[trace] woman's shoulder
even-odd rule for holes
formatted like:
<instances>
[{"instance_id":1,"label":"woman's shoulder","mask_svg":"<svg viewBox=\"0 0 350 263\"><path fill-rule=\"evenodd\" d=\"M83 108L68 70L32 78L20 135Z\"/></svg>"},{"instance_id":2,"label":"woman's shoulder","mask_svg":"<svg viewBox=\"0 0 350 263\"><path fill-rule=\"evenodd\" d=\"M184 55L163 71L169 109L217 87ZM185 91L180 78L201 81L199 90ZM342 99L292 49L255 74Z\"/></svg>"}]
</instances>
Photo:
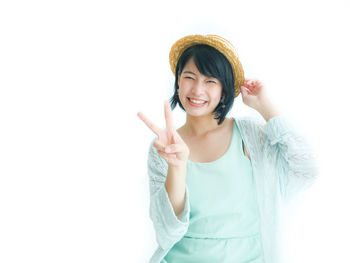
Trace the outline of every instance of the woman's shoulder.
<instances>
[{"instance_id":1,"label":"woman's shoulder","mask_svg":"<svg viewBox=\"0 0 350 263\"><path fill-rule=\"evenodd\" d=\"M263 124L264 122L264 120L263 119L256 116L246 115L244 116L242 116L234 117L234 120L238 122L252 123L257 124Z\"/></svg>"},{"instance_id":2,"label":"woman's shoulder","mask_svg":"<svg viewBox=\"0 0 350 263\"><path fill-rule=\"evenodd\" d=\"M252 116L241 116L239 117L235 117L234 119L236 124L239 128L240 130L244 129L246 133L247 132L251 132L259 130L262 130L266 122L260 118Z\"/></svg>"}]
</instances>

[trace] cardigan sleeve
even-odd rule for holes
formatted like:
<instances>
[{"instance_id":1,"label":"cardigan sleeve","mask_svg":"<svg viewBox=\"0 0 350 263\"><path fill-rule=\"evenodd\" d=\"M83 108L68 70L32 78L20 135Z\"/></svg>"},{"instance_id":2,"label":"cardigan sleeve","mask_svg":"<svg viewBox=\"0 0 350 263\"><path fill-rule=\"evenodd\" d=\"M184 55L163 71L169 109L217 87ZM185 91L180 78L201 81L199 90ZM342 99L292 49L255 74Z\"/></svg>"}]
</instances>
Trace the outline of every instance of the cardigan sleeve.
<instances>
[{"instance_id":1,"label":"cardigan sleeve","mask_svg":"<svg viewBox=\"0 0 350 263\"><path fill-rule=\"evenodd\" d=\"M154 226L157 242L160 247L164 249L169 249L184 236L187 231L189 224L190 205L189 204L189 194L187 186L186 186L184 210L180 218L176 216L169 198L165 185L167 173L167 168L168 166L166 161L160 157L156 149L153 145L154 139L149 147L148 164L148 169L150 193L150 202L149 213Z\"/></svg>"},{"instance_id":2,"label":"cardigan sleeve","mask_svg":"<svg viewBox=\"0 0 350 263\"><path fill-rule=\"evenodd\" d=\"M282 114L269 119L262 127L262 134L266 139L264 145L264 156L275 165L276 173L278 177L279 185L281 196L284 200L288 200L294 197L299 192L303 191L313 184L317 177L319 171L318 158L313 148L302 134L298 131L294 127L287 117Z\"/></svg>"}]
</instances>

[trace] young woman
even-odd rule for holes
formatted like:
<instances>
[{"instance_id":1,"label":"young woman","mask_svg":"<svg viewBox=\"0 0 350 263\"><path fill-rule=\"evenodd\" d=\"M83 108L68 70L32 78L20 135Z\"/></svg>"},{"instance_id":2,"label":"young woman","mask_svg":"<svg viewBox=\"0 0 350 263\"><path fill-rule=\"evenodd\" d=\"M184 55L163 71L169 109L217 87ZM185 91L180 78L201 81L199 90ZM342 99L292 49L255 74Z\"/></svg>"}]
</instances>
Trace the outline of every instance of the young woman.
<instances>
[{"instance_id":1,"label":"young woman","mask_svg":"<svg viewBox=\"0 0 350 263\"><path fill-rule=\"evenodd\" d=\"M158 136L151 142L148 159L148 170L150 186L150 216L153 222L159 247L152 256L150 262L194 262L269 263L280 262L278 250L278 206L281 199L289 199L298 191L304 189L313 182L317 173L317 166L312 149L286 118L278 111L269 98L263 84L257 80L244 79L243 69L232 44L225 39L215 35L191 35L178 40L173 46L170 52L170 64L175 77L175 90L170 102L173 109L178 104L186 113L186 122L182 127L175 129L169 104L166 100L164 104L166 127L163 131L140 112L137 116ZM225 118L232 107L234 100L241 92L244 104L260 112L266 123L251 117L240 118Z\"/></svg>"}]
</instances>

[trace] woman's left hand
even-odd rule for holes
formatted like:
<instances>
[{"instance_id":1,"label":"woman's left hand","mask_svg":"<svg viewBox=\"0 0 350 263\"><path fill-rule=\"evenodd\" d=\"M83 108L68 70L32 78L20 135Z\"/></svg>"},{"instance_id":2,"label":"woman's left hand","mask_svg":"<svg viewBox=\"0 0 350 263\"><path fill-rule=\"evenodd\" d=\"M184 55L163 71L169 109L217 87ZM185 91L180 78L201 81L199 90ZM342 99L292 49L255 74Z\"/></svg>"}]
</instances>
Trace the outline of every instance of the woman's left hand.
<instances>
[{"instance_id":1,"label":"woman's left hand","mask_svg":"<svg viewBox=\"0 0 350 263\"><path fill-rule=\"evenodd\" d=\"M242 99L243 103L252 108L259 111L263 104L268 100L268 96L265 88L262 82L258 80L254 79L245 79L243 86L240 87L242 95Z\"/></svg>"}]
</instances>

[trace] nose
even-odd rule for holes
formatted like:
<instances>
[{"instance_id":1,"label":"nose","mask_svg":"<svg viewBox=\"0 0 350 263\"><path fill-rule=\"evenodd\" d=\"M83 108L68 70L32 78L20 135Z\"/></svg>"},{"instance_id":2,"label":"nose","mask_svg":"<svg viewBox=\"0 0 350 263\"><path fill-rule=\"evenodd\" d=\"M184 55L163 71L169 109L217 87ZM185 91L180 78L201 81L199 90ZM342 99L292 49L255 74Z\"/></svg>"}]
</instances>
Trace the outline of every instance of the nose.
<instances>
[{"instance_id":1,"label":"nose","mask_svg":"<svg viewBox=\"0 0 350 263\"><path fill-rule=\"evenodd\" d=\"M202 95L204 93L205 89L204 85L199 81L198 80L196 81L193 82L192 90L191 88L192 93L194 96L198 96L198 97Z\"/></svg>"}]
</instances>

